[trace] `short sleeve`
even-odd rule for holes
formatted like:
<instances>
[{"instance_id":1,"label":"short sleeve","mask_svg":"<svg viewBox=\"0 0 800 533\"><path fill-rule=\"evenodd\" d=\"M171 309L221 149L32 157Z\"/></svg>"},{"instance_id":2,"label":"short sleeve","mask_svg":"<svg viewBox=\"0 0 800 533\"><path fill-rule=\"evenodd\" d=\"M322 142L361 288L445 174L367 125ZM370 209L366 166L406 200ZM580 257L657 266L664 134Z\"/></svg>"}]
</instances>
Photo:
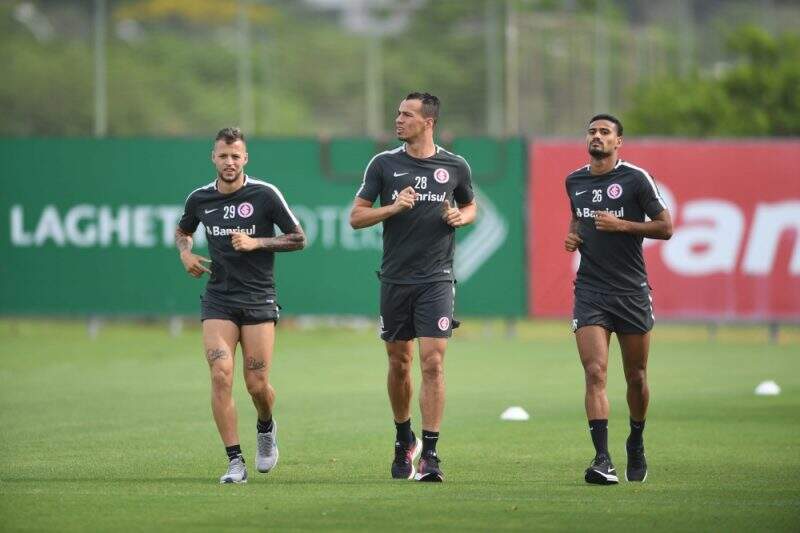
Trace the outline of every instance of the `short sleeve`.
<instances>
[{"instance_id":1,"label":"short sleeve","mask_svg":"<svg viewBox=\"0 0 800 533\"><path fill-rule=\"evenodd\" d=\"M355 196L372 202L378 197L383 187L382 180L382 174L381 165L376 155L369 163L366 168L361 186Z\"/></svg>"},{"instance_id":2,"label":"short sleeve","mask_svg":"<svg viewBox=\"0 0 800 533\"><path fill-rule=\"evenodd\" d=\"M285 234L295 232L295 227L300 226L299 221L291 210L279 189L273 185L267 185L266 190L268 203L270 206L269 212L273 223Z\"/></svg>"},{"instance_id":3,"label":"short sleeve","mask_svg":"<svg viewBox=\"0 0 800 533\"><path fill-rule=\"evenodd\" d=\"M572 196L570 194L569 183L566 179L565 182L565 187L571 214L571 217L575 218L575 207L574 205Z\"/></svg>"},{"instance_id":4,"label":"short sleeve","mask_svg":"<svg viewBox=\"0 0 800 533\"><path fill-rule=\"evenodd\" d=\"M667 207L659 191L654 179L647 173L643 171L639 185L637 196L638 202L643 211L652 219Z\"/></svg>"},{"instance_id":5,"label":"short sleeve","mask_svg":"<svg viewBox=\"0 0 800 533\"><path fill-rule=\"evenodd\" d=\"M454 200L460 205L470 204L474 199L474 193L472 183L471 169L466 161L462 158L463 163L458 182L454 190L453 194Z\"/></svg>"},{"instance_id":6,"label":"short sleeve","mask_svg":"<svg viewBox=\"0 0 800 533\"><path fill-rule=\"evenodd\" d=\"M195 194L190 194L185 203L184 211L179 221L178 226L182 232L190 235L195 232L200 222L199 218L197 216L197 202Z\"/></svg>"}]
</instances>

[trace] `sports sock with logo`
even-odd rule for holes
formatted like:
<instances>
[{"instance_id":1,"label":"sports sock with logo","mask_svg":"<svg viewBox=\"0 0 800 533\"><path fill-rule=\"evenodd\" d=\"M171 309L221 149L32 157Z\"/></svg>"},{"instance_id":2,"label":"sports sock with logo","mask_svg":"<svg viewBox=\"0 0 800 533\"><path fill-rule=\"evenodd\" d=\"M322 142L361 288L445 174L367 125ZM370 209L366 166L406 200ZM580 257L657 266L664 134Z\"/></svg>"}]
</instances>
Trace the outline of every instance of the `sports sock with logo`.
<instances>
[{"instance_id":1,"label":"sports sock with logo","mask_svg":"<svg viewBox=\"0 0 800 533\"><path fill-rule=\"evenodd\" d=\"M226 453L230 461L238 457L242 457L243 458L241 449L239 444L226 447Z\"/></svg>"},{"instance_id":2,"label":"sports sock with logo","mask_svg":"<svg viewBox=\"0 0 800 533\"><path fill-rule=\"evenodd\" d=\"M645 426L645 420L640 421L636 421L631 418L630 421L630 434L628 438L626 443L628 447L637 447L643 445L643 433Z\"/></svg>"},{"instance_id":3,"label":"sports sock with logo","mask_svg":"<svg viewBox=\"0 0 800 533\"><path fill-rule=\"evenodd\" d=\"M608 419L595 419L593 420L589 420L589 425L593 444L597 455L603 454L609 456L607 443L608 439L607 437Z\"/></svg>"},{"instance_id":4,"label":"sports sock with logo","mask_svg":"<svg viewBox=\"0 0 800 533\"><path fill-rule=\"evenodd\" d=\"M410 418L404 422L395 422L396 430L396 440L403 443L407 444L413 442L413 436L411 428L411 420Z\"/></svg>"},{"instance_id":5,"label":"sports sock with logo","mask_svg":"<svg viewBox=\"0 0 800 533\"><path fill-rule=\"evenodd\" d=\"M272 430L273 426L273 420L271 416L268 421L263 421L260 419L257 420L257 433L267 433Z\"/></svg>"},{"instance_id":6,"label":"sports sock with logo","mask_svg":"<svg viewBox=\"0 0 800 533\"><path fill-rule=\"evenodd\" d=\"M422 440L423 444L422 451L422 455L429 452L436 453L436 446L439 436L439 432L435 432L423 430L422 435Z\"/></svg>"}]
</instances>

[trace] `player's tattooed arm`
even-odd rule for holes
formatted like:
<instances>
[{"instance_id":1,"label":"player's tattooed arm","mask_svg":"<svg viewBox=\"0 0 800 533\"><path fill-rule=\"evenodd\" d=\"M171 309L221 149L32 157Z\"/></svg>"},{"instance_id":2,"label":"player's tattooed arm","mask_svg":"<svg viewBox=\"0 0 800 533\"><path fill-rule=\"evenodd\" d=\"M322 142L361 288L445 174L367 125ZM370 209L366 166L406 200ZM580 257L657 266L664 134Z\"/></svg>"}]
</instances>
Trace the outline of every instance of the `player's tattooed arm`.
<instances>
[{"instance_id":1,"label":"player's tattooed arm","mask_svg":"<svg viewBox=\"0 0 800 533\"><path fill-rule=\"evenodd\" d=\"M270 238L257 238L259 248L274 252L294 251L301 250L306 246L306 237L301 227L298 224L293 231L282 235Z\"/></svg>"},{"instance_id":2,"label":"player's tattooed arm","mask_svg":"<svg viewBox=\"0 0 800 533\"><path fill-rule=\"evenodd\" d=\"M605 211L598 211L595 216L595 226L599 231L627 233L653 239L667 240L671 238L672 234L672 222L670 214L668 210L664 209L650 221L644 222L636 222L618 218L609 212Z\"/></svg>"},{"instance_id":3,"label":"player's tattooed arm","mask_svg":"<svg viewBox=\"0 0 800 533\"><path fill-rule=\"evenodd\" d=\"M578 221L573 214L573 216L570 222L567 236L565 240L565 248L568 252L572 252L576 251L583 242L579 235L578 225Z\"/></svg>"},{"instance_id":4,"label":"player's tattooed arm","mask_svg":"<svg viewBox=\"0 0 800 533\"><path fill-rule=\"evenodd\" d=\"M283 252L300 250L304 248L306 244L306 237L301 227L298 225L294 227L293 231L279 236L266 238L253 238L243 233L234 233L231 237L232 246L238 251L251 251L261 249L267 250L273 252Z\"/></svg>"},{"instance_id":5,"label":"player's tattooed arm","mask_svg":"<svg viewBox=\"0 0 800 533\"><path fill-rule=\"evenodd\" d=\"M193 244L193 240L192 235L183 232L180 228L176 228L175 233L175 243L177 250L178 248L179 253L183 253L185 251L191 251Z\"/></svg>"},{"instance_id":6,"label":"player's tattooed arm","mask_svg":"<svg viewBox=\"0 0 800 533\"><path fill-rule=\"evenodd\" d=\"M191 252L193 244L192 235L184 232L178 227L175 232L175 243L176 247L179 251L180 259L183 264L185 269L188 274L196 278L200 277L204 272L211 274L211 271L202 263L210 263L211 260Z\"/></svg>"}]
</instances>

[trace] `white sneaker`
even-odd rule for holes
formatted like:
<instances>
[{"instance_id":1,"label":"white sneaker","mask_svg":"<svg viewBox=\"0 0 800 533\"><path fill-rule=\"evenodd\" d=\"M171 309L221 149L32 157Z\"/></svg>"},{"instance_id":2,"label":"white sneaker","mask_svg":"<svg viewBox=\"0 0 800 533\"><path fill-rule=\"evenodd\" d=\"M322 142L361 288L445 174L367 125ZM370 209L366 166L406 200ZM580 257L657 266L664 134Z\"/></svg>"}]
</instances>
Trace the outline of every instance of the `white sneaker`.
<instances>
[{"instance_id":1,"label":"white sneaker","mask_svg":"<svg viewBox=\"0 0 800 533\"><path fill-rule=\"evenodd\" d=\"M227 471L220 479L220 484L235 483L247 483L247 470L242 456L238 456L230 460Z\"/></svg>"},{"instance_id":2,"label":"white sneaker","mask_svg":"<svg viewBox=\"0 0 800 533\"><path fill-rule=\"evenodd\" d=\"M267 473L271 471L276 465L278 460L279 454L277 446L277 425L273 419L272 428L269 432L263 433L257 433L257 443L256 464L258 472Z\"/></svg>"}]
</instances>

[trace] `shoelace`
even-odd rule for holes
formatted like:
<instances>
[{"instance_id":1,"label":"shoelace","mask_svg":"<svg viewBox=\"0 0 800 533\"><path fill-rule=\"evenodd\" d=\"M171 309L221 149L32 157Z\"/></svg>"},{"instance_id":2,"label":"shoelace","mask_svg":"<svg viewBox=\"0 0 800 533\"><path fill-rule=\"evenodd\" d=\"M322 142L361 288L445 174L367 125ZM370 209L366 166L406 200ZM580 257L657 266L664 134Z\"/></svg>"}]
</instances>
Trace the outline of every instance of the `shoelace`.
<instances>
[{"instance_id":1,"label":"shoelace","mask_svg":"<svg viewBox=\"0 0 800 533\"><path fill-rule=\"evenodd\" d=\"M240 471L244 468L244 462L240 460L233 460L229 462L229 465L227 473L227 474L231 474Z\"/></svg>"},{"instance_id":2,"label":"shoelace","mask_svg":"<svg viewBox=\"0 0 800 533\"><path fill-rule=\"evenodd\" d=\"M395 446L395 462L400 463L407 464L409 463L409 459L408 455L409 447L404 446L401 444Z\"/></svg>"},{"instance_id":3,"label":"shoelace","mask_svg":"<svg viewBox=\"0 0 800 533\"><path fill-rule=\"evenodd\" d=\"M263 443L267 448L268 449L272 448L273 444L273 433L271 432L267 433L259 434L259 441Z\"/></svg>"},{"instance_id":4,"label":"shoelace","mask_svg":"<svg viewBox=\"0 0 800 533\"><path fill-rule=\"evenodd\" d=\"M631 460L631 465L637 468L640 468L644 466L644 452L640 449L636 449L632 455Z\"/></svg>"},{"instance_id":5,"label":"shoelace","mask_svg":"<svg viewBox=\"0 0 800 533\"><path fill-rule=\"evenodd\" d=\"M441 461L441 459L435 454L427 454L423 456L423 458L426 462L434 465L438 467L438 466Z\"/></svg>"}]
</instances>

